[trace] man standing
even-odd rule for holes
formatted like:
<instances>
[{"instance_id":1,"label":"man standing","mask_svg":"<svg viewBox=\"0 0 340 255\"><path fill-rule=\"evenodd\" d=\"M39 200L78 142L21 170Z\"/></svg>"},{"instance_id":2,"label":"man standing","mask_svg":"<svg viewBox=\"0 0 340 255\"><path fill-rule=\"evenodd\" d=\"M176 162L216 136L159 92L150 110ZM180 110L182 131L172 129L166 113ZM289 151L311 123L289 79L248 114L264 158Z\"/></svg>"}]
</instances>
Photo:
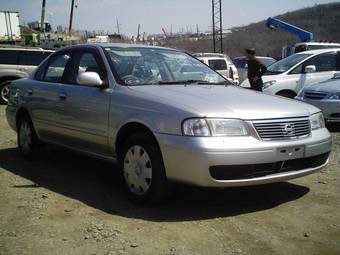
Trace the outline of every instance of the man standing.
<instances>
[{"instance_id":1,"label":"man standing","mask_svg":"<svg viewBox=\"0 0 340 255\"><path fill-rule=\"evenodd\" d=\"M248 79L252 90L261 91L262 91L263 82L261 77L267 70L266 66L256 59L255 54L255 49L245 49L245 56L247 60L248 64Z\"/></svg>"}]
</instances>

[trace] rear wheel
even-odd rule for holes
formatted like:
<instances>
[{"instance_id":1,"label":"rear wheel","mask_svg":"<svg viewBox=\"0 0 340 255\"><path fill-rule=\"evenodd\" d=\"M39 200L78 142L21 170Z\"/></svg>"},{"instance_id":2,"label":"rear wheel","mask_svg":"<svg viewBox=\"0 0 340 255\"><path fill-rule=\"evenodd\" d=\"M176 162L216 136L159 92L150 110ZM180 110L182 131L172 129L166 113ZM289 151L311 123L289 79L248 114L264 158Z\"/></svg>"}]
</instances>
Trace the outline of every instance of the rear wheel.
<instances>
[{"instance_id":1,"label":"rear wheel","mask_svg":"<svg viewBox=\"0 0 340 255\"><path fill-rule=\"evenodd\" d=\"M137 133L128 138L120 150L120 162L123 178L125 185L124 185L129 197L135 202L145 204L151 204L161 202L169 193L169 184L166 177L164 166L161 154L157 144L153 137L152 137L146 133Z\"/></svg>"},{"instance_id":2,"label":"rear wheel","mask_svg":"<svg viewBox=\"0 0 340 255\"><path fill-rule=\"evenodd\" d=\"M0 104L7 104L9 95L9 89L11 81L5 81L0 84Z\"/></svg>"},{"instance_id":3,"label":"rear wheel","mask_svg":"<svg viewBox=\"0 0 340 255\"><path fill-rule=\"evenodd\" d=\"M43 147L43 145L39 140L34 129L32 122L26 113L19 118L17 135L18 147L22 155L26 158L30 159L37 158L37 156L41 154L41 151Z\"/></svg>"}]
</instances>

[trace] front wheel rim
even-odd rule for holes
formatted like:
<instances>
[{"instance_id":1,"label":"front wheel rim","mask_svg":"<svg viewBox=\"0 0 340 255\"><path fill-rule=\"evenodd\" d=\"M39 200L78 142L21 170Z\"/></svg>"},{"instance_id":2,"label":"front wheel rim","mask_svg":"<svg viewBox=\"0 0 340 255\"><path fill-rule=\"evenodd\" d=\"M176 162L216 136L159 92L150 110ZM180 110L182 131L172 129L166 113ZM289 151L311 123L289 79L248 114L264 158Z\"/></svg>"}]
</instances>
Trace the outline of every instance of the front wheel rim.
<instances>
[{"instance_id":1,"label":"front wheel rim","mask_svg":"<svg viewBox=\"0 0 340 255\"><path fill-rule=\"evenodd\" d=\"M7 102L8 101L9 93L9 85L5 85L1 90L1 98L5 101Z\"/></svg>"},{"instance_id":2,"label":"front wheel rim","mask_svg":"<svg viewBox=\"0 0 340 255\"><path fill-rule=\"evenodd\" d=\"M20 127L19 136L19 144L20 148L24 153L28 153L30 151L30 147L32 139L32 133L31 128L30 128L28 123L27 122L23 122Z\"/></svg>"},{"instance_id":3,"label":"front wheel rim","mask_svg":"<svg viewBox=\"0 0 340 255\"><path fill-rule=\"evenodd\" d=\"M150 157L145 149L137 145L133 145L135 146L130 147L125 156L124 161L124 177L127 184L131 192L137 195L144 195L149 189L151 185L152 179L152 166Z\"/></svg>"}]
</instances>

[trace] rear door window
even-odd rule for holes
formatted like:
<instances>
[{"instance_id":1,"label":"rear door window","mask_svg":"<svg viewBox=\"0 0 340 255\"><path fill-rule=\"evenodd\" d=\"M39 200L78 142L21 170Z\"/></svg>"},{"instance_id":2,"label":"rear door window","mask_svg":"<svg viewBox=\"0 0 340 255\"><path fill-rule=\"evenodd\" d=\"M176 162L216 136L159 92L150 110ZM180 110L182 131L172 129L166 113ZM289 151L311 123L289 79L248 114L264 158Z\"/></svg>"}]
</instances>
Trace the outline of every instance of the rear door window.
<instances>
[{"instance_id":1,"label":"rear door window","mask_svg":"<svg viewBox=\"0 0 340 255\"><path fill-rule=\"evenodd\" d=\"M0 64L11 65L17 65L18 63L18 51L14 50L0 50Z\"/></svg>"},{"instance_id":2,"label":"rear door window","mask_svg":"<svg viewBox=\"0 0 340 255\"><path fill-rule=\"evenodd\" d=\"M225 60L223 59L217 59L215 60L208 60L208 63L211 68L215 70L227 70L227 65Z\"/></svg>"},{"instance_id":3,"label":"rear door window","mask_svg":"<svg viewBox=\"0 0 340 255\"><path fill-rule=\"evenodd\" d=\"M41 77L43 81L50 82L54 82L59 83L57 82L62 82L65 69L70 59L70 54L58 54L60 55L53 56L50 60L46 67L43 77Z\"/></svg>"},{"instance_id":4,"label":"rear door window","mask_svg":"<svg viewBox=\"0 0 340 255\"><path fill-rule=\"evenodd\" d=\"M19 65L37 66L49 55L43 52L39 52L22 51L19 55Z\"/></svg>"}]
</instances>

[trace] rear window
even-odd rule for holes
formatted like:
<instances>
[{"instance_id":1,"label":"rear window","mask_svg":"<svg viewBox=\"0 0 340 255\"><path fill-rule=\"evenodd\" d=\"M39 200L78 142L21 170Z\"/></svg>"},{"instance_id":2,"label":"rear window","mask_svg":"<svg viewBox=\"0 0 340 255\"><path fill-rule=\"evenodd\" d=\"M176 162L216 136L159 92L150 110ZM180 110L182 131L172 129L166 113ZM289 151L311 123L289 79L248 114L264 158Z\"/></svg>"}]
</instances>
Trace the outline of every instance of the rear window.
<instances>
[{"instance_id":1,"label":"rear window","mask_svg":"<svg viewBox=\"0 0 340 255\"><path fill-rule=\"evenodd\" d=\"M227 65L225 60L223 59L217 59L215 60L208 60L208 63L211 68L215 70L227 70Z\"/></svg>"},{"instance_id":2,"label":"rear window","mask_svg":"<svg viewBox=\"0 0 340 255\"><path fill-rule=\"evenodd\" d=\"M0 64L15 65L17 65L18 59L18 51L10 50L0 50Z\"/></svg>"},{"instance_id":3,"label":"rear window","mask_svg":"<svg viewBox=\"0 0 340 255\"><path fill-rule=\"evenodd\" d=\"M37 66L49 55L48 53L40 52L32 52L26 51L24 52L20 52L19 59L19 65L26 65L33 66Z\"/></svg>"}]
</instances>

